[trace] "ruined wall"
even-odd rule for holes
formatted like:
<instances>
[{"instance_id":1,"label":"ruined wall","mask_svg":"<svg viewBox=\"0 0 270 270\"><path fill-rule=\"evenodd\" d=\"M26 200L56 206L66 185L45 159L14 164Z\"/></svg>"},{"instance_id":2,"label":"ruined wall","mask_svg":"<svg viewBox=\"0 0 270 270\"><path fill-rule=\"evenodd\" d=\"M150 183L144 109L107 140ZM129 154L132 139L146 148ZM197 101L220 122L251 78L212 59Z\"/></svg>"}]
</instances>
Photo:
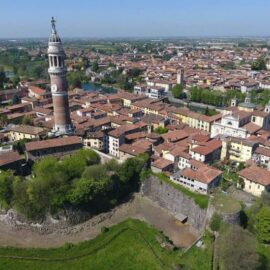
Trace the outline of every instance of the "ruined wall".
<instances>
[{"instance_id":1,"label":"ruined wall","mask_svg":"<svg viewBox=\"0 0 270 270\"><path fill-rule=\"evenodd\" d=\"M161 181L153 176L149 177L143 184L141 188L142 195L146 196L156 202L162 207L170 211L173 215L182 214L188 216L188 222L196 229L200 231L204 230L206 220L212 215L206 209L202 209L190 198L184 194L179 191L175 189L171 186Z\"/></svg>"}]
</instances>

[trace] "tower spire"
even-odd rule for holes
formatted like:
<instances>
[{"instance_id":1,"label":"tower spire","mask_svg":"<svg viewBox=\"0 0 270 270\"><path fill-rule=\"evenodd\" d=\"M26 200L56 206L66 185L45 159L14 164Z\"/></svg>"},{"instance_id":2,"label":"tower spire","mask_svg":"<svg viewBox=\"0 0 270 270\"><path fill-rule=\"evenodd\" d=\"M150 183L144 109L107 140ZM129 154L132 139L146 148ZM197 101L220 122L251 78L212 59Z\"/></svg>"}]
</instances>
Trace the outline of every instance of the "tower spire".
<instances>
[{"instance_id":1,"label":"tower spire","mask_svg":"<svg viewBox=\"0 0 270 270\"><path fill-rule=\"evenodd\" d=\"M52 32L56 34L56 24L55 26L56 21L53 16L51 19Z\"/></svg>"}]
</instances>

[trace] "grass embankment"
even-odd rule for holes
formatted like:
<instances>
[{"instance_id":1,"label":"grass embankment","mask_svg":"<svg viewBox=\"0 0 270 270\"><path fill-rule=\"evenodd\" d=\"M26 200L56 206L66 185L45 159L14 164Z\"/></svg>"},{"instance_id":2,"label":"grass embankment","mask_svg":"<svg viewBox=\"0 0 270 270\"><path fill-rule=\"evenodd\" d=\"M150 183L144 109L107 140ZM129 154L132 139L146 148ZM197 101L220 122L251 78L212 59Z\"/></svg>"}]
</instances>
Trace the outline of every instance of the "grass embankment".
<instances>
[{"instance_id":1,"label":"grass embankment","mask_svg":"<svg viewBox=\"0 0 270 270\"><path fill-rule=\"evenodd\" d=\"M158 177L161 181L173 187L183 193L189 197L194 200L194 201L200 208L205 209L208 207L209 197L206 195L201 194L193 192L187 189L181 185L173 182L165 175L161 173L153 173L153 175Z\"/></svg>"},{"instance_id":2,"label":"grass embankment","mask_svg":"<svg viewBox=\"0 0 270 270\"><path fill-rule=\"evenodd\" d=\"M165 239L163 235L152 227L140 221L130 219L112 227L107 232L101 233L96 239L75 245L67 244L61 248L51 249L30 249L0 248L0 269L15 269L26 270L37 269L47 269L51 270L56 269L100 269L154 269L173 269L180 257L181 251L168 250L161 248L160 244L157 240L157 237ZM6 259L4 256L8 256Z\"/></svg>"},{"instance_id":3,"label":"grass embankment","mask_svg":"<svg viewBox=\"0 0 270 270\"><path fill-rule=\"evenodd\" d=\"M201 270L208 270L212 269L212 263L213 243L214 239L212 235L208 232L206 232L204 237L202 238L203 242L203 246L200 248L194 246L186 253L183 255L181 263L182 269L187 270L192 270L196 269Z\"/></svg>"},{"instance_id":4,"label":"grass embankment","mask_svg":"<svg viewBox=\"0 0 270 270\"><path fill-rule=\"evenodd\" d=\"M34 269L45 270L78 269L83 270L95 269L103 270L112 269L135 270L139 269L156 270L176 269L176 266L181 265L181 269L189 269L196 270L205 269L210 269L212 252L212 239L208 234L204 238L205 247L202 249L195 246L190 249L187 253L183 254L183 250L171 250L161 247L160 242L168 240L158 231L151 226L141 221L130 219L108 229L108 231L102 233L97 237L90 241L83 242L77 245L67 244L60 248L48 249L29 249L7 248L0 248L0 269L30 270Z\"/></svg>"}]
</instances>

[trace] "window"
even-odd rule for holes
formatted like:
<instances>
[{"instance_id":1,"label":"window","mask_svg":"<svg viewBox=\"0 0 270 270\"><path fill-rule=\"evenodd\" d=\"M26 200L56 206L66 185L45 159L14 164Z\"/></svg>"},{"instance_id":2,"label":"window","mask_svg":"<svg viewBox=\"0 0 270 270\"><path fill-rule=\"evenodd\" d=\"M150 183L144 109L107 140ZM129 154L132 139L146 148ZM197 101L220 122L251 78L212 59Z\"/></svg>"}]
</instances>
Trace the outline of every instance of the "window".
<instances>
[{"instance_id":1,"label":"window","mask_svg":"<svg viewBox=\"0 0 270 270\"><path fill-rule=\"evenodd\" d=\"M57 66L57 57L56 56L52 57L54 58L54 66Z\"/></svg>"},{"instance_id":2,"label":"window","mask_svg":"<svg viewBox=\"0 0 270 270\"><path fill-rule=\"evenodd\" d=\"M59 60L59 65L61 68L62 64L62 57L60 56L58 60Z\"/></svg>"}]
</instances>

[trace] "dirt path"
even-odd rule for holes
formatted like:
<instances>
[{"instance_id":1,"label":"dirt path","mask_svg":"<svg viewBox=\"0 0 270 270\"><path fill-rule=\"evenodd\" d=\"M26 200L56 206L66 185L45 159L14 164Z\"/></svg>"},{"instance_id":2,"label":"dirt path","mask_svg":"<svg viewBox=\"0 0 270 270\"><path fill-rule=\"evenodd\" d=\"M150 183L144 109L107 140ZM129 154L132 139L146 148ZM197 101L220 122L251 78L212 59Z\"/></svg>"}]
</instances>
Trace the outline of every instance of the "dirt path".
<instances>
[{"instance_id":1,"label":"dirt path","mask_svg":"<svg viewBox=\"0 0 270 270\"><path fill-rule=\"evenodd\" d=\"M75 243L92 239L100 233L101 227L114 225L128 218L137 218L153 225L159 230L163 231L178 247L187 247L196 239L197 235L191 226L182 224L176 221L172 215L147 198L136 195L133 200L116 208L110 217L107 216L104 220L98 223L96 217L78 225L65 229L58 229L52 233L48 234L41 234L25 228L19 229L13 227L0 220L0 246L32 247L37 247L48 248L60 246L68 242Z\"/></svg>"}]
</instances>

